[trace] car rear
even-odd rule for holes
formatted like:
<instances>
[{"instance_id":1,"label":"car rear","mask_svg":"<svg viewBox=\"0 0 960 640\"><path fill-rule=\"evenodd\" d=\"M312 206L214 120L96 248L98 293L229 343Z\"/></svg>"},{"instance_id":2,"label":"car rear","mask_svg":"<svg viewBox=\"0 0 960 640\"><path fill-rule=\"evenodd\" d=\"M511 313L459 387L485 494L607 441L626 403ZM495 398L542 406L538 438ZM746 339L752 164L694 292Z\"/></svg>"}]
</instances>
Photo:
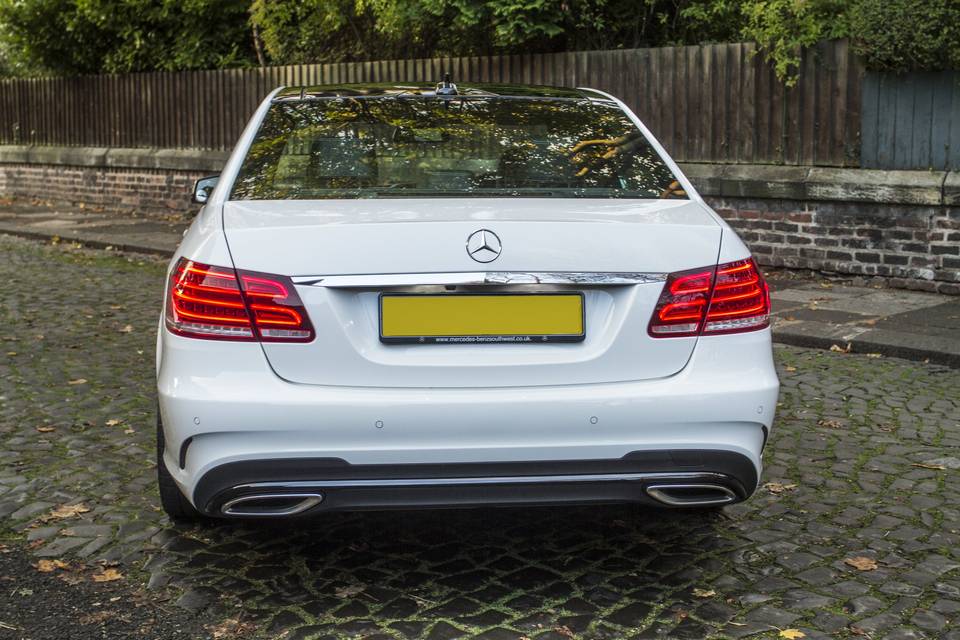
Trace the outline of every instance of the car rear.
<instances>
[{"instance_id":1,"label":"car rear","mask_svg":"<svg viewBox=\"0 0 960 640\"><path fill-rule=\"evenodd\" d=\"M162 462L181 492L204 514L223 516L279 516L342 509L642 501L684 506L719 505L745 499L758 485L763 448L775 409L778 383L772 366L767 286L744 245L696 195L674 165L621 103L594 92L504 96L501 89L449 96L403 90L315 96L307 91L277 93L263 105L241 141L216 191L172 263L158 351L158 375L165 444Z\"/></svg>"}]
</instances>

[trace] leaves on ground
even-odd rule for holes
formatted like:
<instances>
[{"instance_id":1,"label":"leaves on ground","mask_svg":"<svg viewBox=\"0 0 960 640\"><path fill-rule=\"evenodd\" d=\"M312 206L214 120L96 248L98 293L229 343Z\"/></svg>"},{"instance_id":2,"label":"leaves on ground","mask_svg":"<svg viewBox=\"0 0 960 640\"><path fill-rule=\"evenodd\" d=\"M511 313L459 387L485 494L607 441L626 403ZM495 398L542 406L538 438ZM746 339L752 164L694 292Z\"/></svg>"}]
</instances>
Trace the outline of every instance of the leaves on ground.
<instances>
[{"instance_id":1,"label":"leaves on ground","mask_svg":"<svg viewBox=\"0 0 960 640\"><path fill-rule=\"evenodd\" d=\"M98 625L112 618L116 615L116 612L107 610L100 611L82 616L78 620L79 624L84 625Z\"/></svg>"},{"instance_id":2,"label":"leaves on ground","mask_svg":"<svg viewBox=\"0 0 960 640\"><path fill-rule=\"evenodd\" d=\"M118 330L120 331L118 332L125 333L130 333L134 331L134 327L132 325L128 324Z\"/></svg>"},{"instance_id":3,"label":"leaves on ground","mask_svg":"<svg viewBox=\"0 0 960 640\"><path fill-rule=\"evenodd\" d=\"M764 487L771 493L777 495L784 493L784 492L793 490L797 488L797 484L792 483L786 484L784 483L771 481L764 484Z\"/></svg>"},{"instance_id":4,"label":"leaves on ground","mask_svg":"<svg viewBox=\"0 0 960 640\"><path fill-rule=\"evenodd\" d=\"M697 588L693 588L693 596L700 598L710 598L715 596L716 592L713 590L709 590Z\"/></svg>"},{"instance_id":5,"label":"leaves on ground","mask_svg":"<svg viewBox=\"0 0 960 640\"><path fill-rule=\"evenodd\" d=\"M124 421L121 419L109 419L105 422L106 426L116 426L122 423Z\"/></svg>"},{"instance_id":6,"label":"leaves on ground","mask_svg":"<svg viewBox=\"0 0 960 640\"><path fill-rule=\"evenodd\" d=\"M39 519L45 522L52 520L68 519L78 517L82 514L90 511L90 508L81 503L71 505L62 505L54 509L48 514Z\"/></svg>"},{"instance_id":7,"label":"leaves on ground","mask_svg":"<svg viewBox=\"0 0 960 640\"><path fill-rule=\"evenodd\" d=\"M246 638L252 636L256 630L256 626L251 622L242 622L236 618L230 618L216 625L206 625L206 629L214 640L225 640L231 638Z\"/></svg>"},{"instance_id":8,"label":"leaves on ground","mask_svg":"<svg viewBox=\"0 0 960 640\"><path fill-rule=\"evenodd\" d=\"M830 350L831 352L844 353L850 353L852 350L852 344L848 342L844 348L836 344L831 345Z\"/></svg>"},{"instance_id":9,"label":"leaves on ground","mask_svg":"<svg viewBox=\"0 0 960 640\"><path fill-rule=\"evenodd\" d=\"M878 568L878 562L873 558L862 556L855 556L857 557L845 558L844 563L860 571L871 571Z\"/></svg>"},{"instance_id":10,"label":"leaves on ground","mask_svg":"<svg viewBox=\"0 0 960 640\"><path fill-rule=\"evenodd\" d=\"M786 372L796 372L797 368L793 366L787 365L783 367Z\"/></svg>"},{"instance_id":11,"label":"leaves on ground","mask_svg":"<svg viewBox=\"0 0 960 640\"><path fill-rule=\"evenodd\" d=\"M42 573L50 573L56 571L57 569L66 570L70 569L70 565L66 562L58 559L53 560L45 559L40 559L35 566L36 570Z\"/></svg>"},{"instance_id":12,"label":"leaves on ground","mask_svg":"<svg viewBox=\"0 0 960 640\"><path fill-rule=\"evenodd\" d=\"M806 637L804 633L800 630L790 628L792 629L784 629L780 631L778 637L788 640L799 640Z\"/></svg>"},{"instance_id":13,"label":"leaves on ground","mask_svg":"<svg viewBox=\"0 0 960 640\"><path fill-rule=\"evenodd\" d=\"M98 573L96 573L91 576L93 581L99 583L110 582L122 579L123 575L115 568L104 568Z\"/></svg>"},{"instance_id":14,"label":"leaves on ground","mask_svg":"<svg viewBox=\"0 0 960 640\"><path fill-rule=\"evenodd\" d=\"M85 384L87 383L87 380L83 378L79 378L77 379L71 380L67 382L68 385L72 385L73 386Z\"/></svg>"},{"instance_id":15,"label":"leaves on ground","mask_svg":"<svg viewBox=\"0 0 960 640\"><path fill-rule=\"evenodd\" d=\"M822 427L833 429L839 429L843 428L843 424L840 420L832 419L828 419L824 418L819 420L817 424Z\"/></svg>"},{"instance_id":16,"label":"leaves on ground","mask_svg":"<svg viewBox=\"0 0 960 640\"><path fill-rule=\"evenodd\" d=\"M48 433L56 431L56 428L52 426L38 426L37 425L36 430L41 433Z\"/></svg>"}]
</instances>

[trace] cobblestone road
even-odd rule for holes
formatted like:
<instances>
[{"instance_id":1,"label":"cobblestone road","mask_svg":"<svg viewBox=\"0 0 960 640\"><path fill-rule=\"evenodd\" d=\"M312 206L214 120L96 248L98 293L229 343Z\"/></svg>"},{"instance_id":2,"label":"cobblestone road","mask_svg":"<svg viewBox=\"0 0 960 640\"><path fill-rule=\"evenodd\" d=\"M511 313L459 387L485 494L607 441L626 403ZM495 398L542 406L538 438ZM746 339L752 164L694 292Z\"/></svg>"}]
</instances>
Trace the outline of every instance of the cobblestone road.
<instances>
[{"instance_id":1,"label":"cobblestone road","mask_svg":"<svg viewBox=\"0 0 960 640\"><path fill-rule=\"evenodd\" d=\"M29 550L35 560L63 560L69 568L45 566L69 582L114 572L170 609L211 621L210 635L253 637L229 621L254 622L265 637L306 638L613 638L790 637L781 631L798 628L807 638L960 638L960 371L898 360L777 347L783 387L778 419L766 456L765 487L751 500L715 515L627 508L495 510L351 515L265 526L172 527L160 511L154 485L153 345L163 266L151 260L0 238L0 349L0 533L6 546Z\"/></svg>"}]
</instances>

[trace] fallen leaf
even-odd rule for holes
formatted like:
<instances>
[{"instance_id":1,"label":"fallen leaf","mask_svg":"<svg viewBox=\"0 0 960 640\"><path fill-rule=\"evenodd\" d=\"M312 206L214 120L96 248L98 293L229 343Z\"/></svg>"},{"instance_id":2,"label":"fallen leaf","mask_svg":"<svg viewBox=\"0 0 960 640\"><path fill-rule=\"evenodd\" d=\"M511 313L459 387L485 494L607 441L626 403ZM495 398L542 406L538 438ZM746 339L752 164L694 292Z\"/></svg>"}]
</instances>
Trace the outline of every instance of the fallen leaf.
<instances>
[{"instance_id":1,"label":"fallen leaf","mask_svg":"<svg viewBox=\"0 0 960 640\"><path fill-rule=\"evenodd\" d=\"M912 463L911 466L925 469L936 470L946 470L945 466L941 464L925 463Z\"/></svg>"},{"instance_id":2,"label":"fallen leaf","mask_svg":"<svg viewBox=\"0 0 960 640\"><path fill-rule=\"evenodd\" d=\"M768 482L763 485L770 493L777 495L787 491L794 490L797 486L796 484L786 484L778 482Z\"/></svg>"},{"instance_id":3,"label":"fallen leaf","mask_svg":"<svg viewBox=\"0 0 960 640\"><path fill-rule=\"evenodd\" d=\"M115 426L120 424L124 421L120 419L109 419L105 422L106 426Z\"/></svg>"},{"instance_id":4,"label":"fallen leaf","mask_svg":"<svg viewBox=\"0 0 960 640\"><path fill-rule=\"evenodd\" d=\"M82 625L97 625L115 616L115 612L108 610L104 610L98 612L85 615L78 618L78 622Z\"/></svg>"},{"instance_id":5,"label":"fallen leaf","mask_svg":"<svg viewBox=\"0 0 960 640\"><path fill-rule=\"evenodd\" d=\"M130 435L135 433L135 430L131 428L129 428L124 430L124 434Z\"/></svg>"},{"instance_id":6,"label":"fallen leaf","mask_svg":"<svg viewBox=\"0 0 960 640\"><path fill-rule=\"evenodd\" d=\"M72 380L67 382L68 385L79 385L86 384L87 380L83 378L77 378L79 379Z\"/></svg>"},{"instance_id":7,"label":"fallen leaf","mask_svg":"<svg viewBox=\"0 0 960 640\"><path fill-rule=\"evenodd\" d=\"M693 596L700 598L710 598L715 596L716 592L713 590L709 590L694 588L693 591Z\"/></svg>"},{"instance_id":8,"label":"fallen leaf","mask_svg":"<svg viewBox=\"0 0 960 640\"><path fill-rule=\"evenodd\" d=\"M69 564L59 559L56 560L40 559L35 566L38 572L47 573L53 572L57 569L69 569Z\"/></svg>"},{"instance_id":9,"label":"fallen leaf","mask_svg":"<svg viewBox=\"0 0 960 640\"><path fill-rule=\"evenodd\" d=\"M17 354L17 352L15 351L10 351L6 353L8 354L6 355L11 356L16 356Z\"/></svg>"},{"instance_id":10,"label":"fallen leaf","mask_svg":"<svg viewBox=\"0 0 960 640\"><path fill-rule=\"evenodd\" d=\"M818 422L818 426L834 429L839 429L843 427L843 423L841 421L833 419L820 419Z\"/></svg>"},{"instance_id":11,"label":"fallen leaf","mask_svg":"<svg viewBox=\"0 0 960 640\"><path fill-rule=\"evenodd\" d=\"M785 366L784 369L785 371L790 372L796 372L797 370L797 368L792 366Z\"/></svg>"},{"instance_id":12,"label":"fallen leaf","mask_svg":"<svg viewBox=\"0 0 960 640\"><path fill-rule=\"evenodd\" d=\"M872 558L863 556L858 556L845 559L844 563L861 571L871 571L878 568L878 564L876 560Z\"/></svg>"},{"instance_id":13,"label":"fallen leaf","mask_svg":"<svg viewBox=\"0 0 960 640\"><path fill-rule=\"evenodd\" d=\"M866 353L865 356L869 358L881 358L884 356L880 353Z\"/></svg>"},{"instance_id":14,"label":"fallen leaf","mask_svg":"<svg viewBox=\"0 0 960 640\"><path fill-rule=\"evenodd\" d=\"M57 578L69 585L73 586L84 582L85 578L81 575L73 573L60 573L62 574L57 574Z\"/></svg>"},{"instance_id":15,"label":"fallen leaf","mask_svg":"<svg viewBox=\"0 0 960 640\"><path fill-rule=\"evenodd\" d=\"M833 288L833 284L827 281L821 281L820 283L820 287L822 288L829 289Z\"/></svg>"},{"instance_id":16,"label":"fallen leaf","mask_svg":"<svg viewBox=\"0 0 960 640\"><path fill-rule=\"evenodd\" d=\"M558 626L553 629L559 635L570 638L574 638L575 636L574 632L570 628L566 626Z\"/></svg>"},{"instance_id":17,"label":"fallen leaf","mask_svg":"<svg viewBox=\"0 0 960 640\"><path fill-rule=\"evenodd\" d=\"M115 581L123 578L123 575L117 570L113 568L105 568L99 573L92 575L92 581L99 583Z\"/></svg>"},{"instance_id":18,"label":"fallen leaf","mask_svg":"<svg viewBox=\"0 0 960 640\"><path fill-rule=\"evenodd\" d=\"M45 521L53 519L66 519L76 517L83 513L87 513L91 510L83 504L70 505L61 505L53 510L41 519Z\"/></svg>"},{"instance_id":19,"label":"fallen leaf","mask_svg":"<svg viewBox=\"0 0 960 640\"><path fill-rule=\"evenodd\" d=\"M251 636L255 629L255 625L251 622L242 622L235 618L230 618L215 626L207 624L206 628L210 633L213 640L222 640L228 638L245 638Z\"/></svg>"},{"instance_id":20,"label":"fallen leaf","mask_svg":"<svg viewBox=\"0 0 960 640\"><path fill-rule=\"evenodd\" d=\"M830 350L831 352L846 353L850 353L852 349L852 344L848 342L845 348L835 344L831 345Z\"/></svg>"},{"instance_id":21,"label":"fallen leaf","mask_svg":"<svg viewBox=\"0 0 960 640\"><path fill-rule=\"evenodd\" d=\"M123 327L123 328L119 329L119 332L124 333L130 333L134 330L133 326L128 324Z\"/></svg>"},{"instance_id":22,"label":"fallen leaf","mask_svg":"<svg viewBox=\"0 0 960 640\"><path fill-rule=\"evenodd\" d=\"M779 632L779 637L789 640L798 640L806 637L804 633L796 629L784 629Z\"/></svg>"},{"instance_id":23,"label":"fallen leaf","mask_svg":"<svg viewBox=\"0 0 960 640\"><path fill-rule=\"evenodd\" d=\"M48 433L53 432L57 429L56 428L51 426L38 426L37 425L36 430L41 433Z\"/></svg>"},{"instance_id":24,"label":"fallen leaf","mask_svg":"<svg viewBox=\"0 0 960 640\"><path fill-rule=\"evenodd\" d=\"M356 584L337 588L335 591L335 595L340 598L347 598L352 597L361 593L365 590L365 585L356 585Z\"/></svg>"}]
</instances>

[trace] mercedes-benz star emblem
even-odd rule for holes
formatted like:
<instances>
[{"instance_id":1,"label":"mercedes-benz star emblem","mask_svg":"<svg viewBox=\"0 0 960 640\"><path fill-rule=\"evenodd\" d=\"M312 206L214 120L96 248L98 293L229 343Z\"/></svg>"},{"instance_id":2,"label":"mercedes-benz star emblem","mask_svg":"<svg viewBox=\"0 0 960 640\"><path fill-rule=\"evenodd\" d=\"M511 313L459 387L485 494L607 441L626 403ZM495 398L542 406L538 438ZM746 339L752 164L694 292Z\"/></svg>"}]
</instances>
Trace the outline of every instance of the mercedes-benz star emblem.
<instances>
[{"instance_id":1,"label":"mercedes-benz star emblem","mask_svg":"<svg viewBox=\"0 0 960 640\"><path fill-rule=\"evenodd\" d=\"M480 263L488 263L493 261L500 255L502 248L501 242L498 236L492 231L485 229L480 229L469 236L467 240L466 249L471 258Z\"/></svg>"}]
</instances>

